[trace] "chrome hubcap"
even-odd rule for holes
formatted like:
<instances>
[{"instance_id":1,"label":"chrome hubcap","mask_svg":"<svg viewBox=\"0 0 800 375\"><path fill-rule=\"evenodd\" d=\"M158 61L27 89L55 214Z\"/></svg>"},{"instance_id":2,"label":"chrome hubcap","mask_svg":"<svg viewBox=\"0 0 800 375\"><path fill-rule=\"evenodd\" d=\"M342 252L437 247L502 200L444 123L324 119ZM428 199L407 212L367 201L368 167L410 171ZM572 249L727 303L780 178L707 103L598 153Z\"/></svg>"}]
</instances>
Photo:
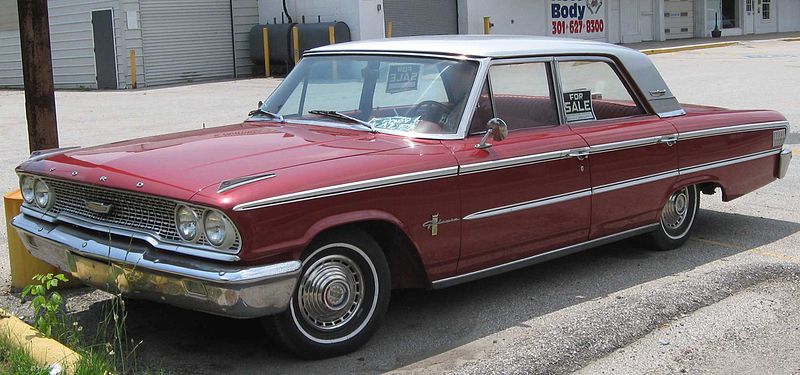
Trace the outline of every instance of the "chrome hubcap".
<instances>
[{"instance_id":1,"label":"chrome hubcap","mask_svg":"<svg viewBox=\"0 0 800 375\"><path fill-rule=\"evenodd\" d=\"M689 205L689 191L686 187L674 193L668 200L662 211L661 218L662 224L668 229L675 229L681 226L685 221L687 216Z\"/></svg>"},{"instance_id":2,"label":"chrome hubcap","mask_svg":"<svg viewBox=\"0 0 800 375\"><path fill-rule=\"evenodd\" d=\"M346 324L352 318L362 303L363 297L363 279L360 268L347 257L339 255L330 255L317 260L307 269L302 278L297 294L297 299L300 312L305 321L315 327L322 330L334 330Z\"/></svg>"}]
</instances>

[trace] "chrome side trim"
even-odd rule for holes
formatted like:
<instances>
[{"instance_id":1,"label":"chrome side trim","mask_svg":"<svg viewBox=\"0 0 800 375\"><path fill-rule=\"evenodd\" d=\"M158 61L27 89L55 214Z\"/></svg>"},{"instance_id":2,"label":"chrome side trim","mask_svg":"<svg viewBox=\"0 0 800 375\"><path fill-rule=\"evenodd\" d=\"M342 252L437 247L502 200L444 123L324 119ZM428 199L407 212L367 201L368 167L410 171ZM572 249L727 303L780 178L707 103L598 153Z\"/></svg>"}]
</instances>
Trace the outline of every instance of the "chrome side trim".
<instances>
[{"instance_id":1,"label":"chrome side trim","mask_svg":"<svg viewBox=\"0 0 800 375\"><path fill-rule=\"evenodd\" d=\"M686 114L685 110L681 109L670 111L664 112L660 112L656 114L661 118L668 118L673 117L682 116Z\"/></svg>"},{"instance_id":2,"label":"chrome side trim","mask_svg":"<svg viewBox=\"0 0 800 375\"><path fill-rule=\"evenodd\" d=\"M468 164L464 165L460 167L459 174L468 174L494 170L507 168L526 165L561 159L569 157L570 150L560 150L549 152L504 159Z\"/></svg>"},{"instance_id":3,"label":"chrome side trim","mask_svg":"<svg viewBox=\"0 0 800 375\"><path fill-rule=\"evenodd\" d=\"M443 288L514 270L564 256L573 254L589 248L599 246L642 234L647 233L660 224L655 223L614 234L590 240L585 242L564 247L535 255L503 264L459 275L437 280L432 282L432 288L437 289Z\"/></svg>"},{"instance_id":4,"label":"chrome side trim","mask_svg":"<svg viewBox=\"0 0 800 375\"><path fill-rule=\"evenodd\" d=\"M630 187L670 178L677 177L680 173L676 170L669 171L646 176L613 183L597 186L599 187L592 188L592 194L598 194Z\"/></svg>"},{"instance_id":5,"label":"chrome side trim","mask_svg":"<svg viewBox=\"0 0 800 375\"><path fill-rule=\"evenodd\" d=\"M538 199L485 210L470 214L464 217L463 220L475 220L525 210L563 202L571 200L591 196L591 189L584 189L577 191Z\"/></svg>"},{"instance_id":6,"label":"chrome side trim","mask_svg":"<svg viewBox=\"0 0 800 375\"><path fill-rule=\"evenodd\" d=\"M755 123L720 127L680 133L677 140L684 140L700 138L719 135L754 131L771 129L782 128L787 129L788 132L789 125L788 121L773 121L775 122Z\"/></svg>"},{"instance_id":7,"label":"chrome side trim","mask_svg":"<svg viewBox=\"0 0 800 375\"><path fill-rule=\"evenodd\" d=\"M307 190L248 202L237 205L232 209L235 211L242 211L255 209L325 197L334 196L349 193L375 189L411 183L456 176L459 168L454 166L431 170L384 177Z\"/></svg>"},{"instance_id":8,"label":"chrome side trim","mask_svg":"<svg viewBox=\"0 0 800 375\"><path fill-rule=\"evenodd\" d=\"M275 177L277 175L274 173L266 173L262 174L242 177L226 180L221 182L217 191L217 193L222 193L236 188L242 186L252 183Z\"/></svg>"},{"instance_id":9,"label":"chrome side trim","mask_svg":"<svg viewBox=\"0 0 800 375\"><path fill-rule=\"evenodd\" d=\"M638 147L657 144L664 137L669 137L667 136L653 136L623 141L602 144L593 146L589 146L590 153L598 153L614 151Z\"/></svg>"},{"instance_id":10,"label":"chrome side trim","mask_svg":"<svg viewBox=\"0 0 800 375\"><path fill-rule=\"evenodd\" d=\"M679 170L679 174L682 175L703 171L716 168L740 163L778 154L782 152L782 148L767 151L755 153L743 156L703 164L690 167L682 168Z\"/></svg>"}]
</instances>

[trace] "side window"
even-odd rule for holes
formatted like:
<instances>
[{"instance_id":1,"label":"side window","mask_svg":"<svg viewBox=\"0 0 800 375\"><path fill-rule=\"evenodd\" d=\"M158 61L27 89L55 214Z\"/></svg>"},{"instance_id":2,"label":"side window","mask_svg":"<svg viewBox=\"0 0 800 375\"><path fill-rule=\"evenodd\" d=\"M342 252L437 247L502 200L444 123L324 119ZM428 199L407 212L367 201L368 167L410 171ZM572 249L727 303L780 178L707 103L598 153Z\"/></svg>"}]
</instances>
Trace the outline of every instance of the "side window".
<instances>
[{"instance_id":1,"label":"side window","mask_svg":"<svg viewBox=\"0 0 800 375\"><path fill-rule=\"evenodd\" d=\"M482 90L477 103L474 114L471 121L468 134L470 135L485 132L487 122L494 116L490 97L489 84L488 80L487 80Z\"/></svg>"},{"instance_id":2,"label":"side window","mask_svg":"<svg viewBox=\"0 0 800 375\"><path fill-rule=\"evenodd\" d=\"M608 119L641 115L646 112L639 106L611 65L603 61L559 61L559 69L564 102L564 110L567 122Z\"/></svg>"},{"instance_id":3,"label":"side window","mask_svg":"<svg viewBox=\"0 0 800 375\"><path fill-rule=\"evenodd\" d=\"M506 122L510 130L558 125L558 116L552 88L550 84L548 63L520 63L518 64L496 65L490 68L489 75L495 115Z\"/></svg>"}]
</instances>

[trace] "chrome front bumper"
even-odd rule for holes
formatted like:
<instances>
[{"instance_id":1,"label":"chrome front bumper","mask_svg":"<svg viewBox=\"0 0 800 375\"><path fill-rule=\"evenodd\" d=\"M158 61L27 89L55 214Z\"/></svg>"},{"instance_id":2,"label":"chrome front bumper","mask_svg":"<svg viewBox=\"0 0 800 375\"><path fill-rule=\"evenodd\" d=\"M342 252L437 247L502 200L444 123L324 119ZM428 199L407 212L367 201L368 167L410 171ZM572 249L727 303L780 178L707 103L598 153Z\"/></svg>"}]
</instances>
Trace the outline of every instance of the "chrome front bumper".
<instances>
[{"instance_id":1,"label":"chrome front bumper","mask_svg":"<svg viewBox=\"0 0 800 375\"><path fill-rule=\"evenodd\" d=\"M779 155L776 173L776 177L780 179L784 178L788 170L789 165L792 159L792 151L787 149L783 149Z\"/></svg>"},{"instance_id":2,"label":"chrome front bumper","mask_svg":"<svg viewBox=\"0 0 800 375\"><path fill-rule=\"evenodd\" d=\"M236 318L253 318L282 312L287 308L299 276L301 264L298 260L261 266L235 266L199 260L155 250L140 242L117 236L98 236L95 232L83 231L74 226L53 224L22 214L13 219L12 223L28 250L32 255L69 273L73 277L91 286L113 293L165 303L188 309Z\"/></svg>"}]
</instances>

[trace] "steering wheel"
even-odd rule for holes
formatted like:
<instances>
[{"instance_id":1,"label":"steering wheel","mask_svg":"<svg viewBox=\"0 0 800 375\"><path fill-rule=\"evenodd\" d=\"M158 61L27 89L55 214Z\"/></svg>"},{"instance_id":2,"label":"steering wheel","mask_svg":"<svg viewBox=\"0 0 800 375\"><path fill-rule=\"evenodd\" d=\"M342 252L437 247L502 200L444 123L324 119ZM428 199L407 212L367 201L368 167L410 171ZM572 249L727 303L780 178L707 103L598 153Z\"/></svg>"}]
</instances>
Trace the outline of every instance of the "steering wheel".
<instances>
[{"instance_id":1,"label":"steering wheel","mask_svg":"<svg viewBox=\"0 0 800 375\"><path fill-rule=\"evenodd\" d=\"M447 113L451 110L449 107L439 102L431 100L426 100L417 104L411 108L410 112L414 114L418 114L422 119L434 122L439 123L441 118L442 114ZM435 107L439 111L437 112L431 111Z\"/></svg>"}]
</instances>

